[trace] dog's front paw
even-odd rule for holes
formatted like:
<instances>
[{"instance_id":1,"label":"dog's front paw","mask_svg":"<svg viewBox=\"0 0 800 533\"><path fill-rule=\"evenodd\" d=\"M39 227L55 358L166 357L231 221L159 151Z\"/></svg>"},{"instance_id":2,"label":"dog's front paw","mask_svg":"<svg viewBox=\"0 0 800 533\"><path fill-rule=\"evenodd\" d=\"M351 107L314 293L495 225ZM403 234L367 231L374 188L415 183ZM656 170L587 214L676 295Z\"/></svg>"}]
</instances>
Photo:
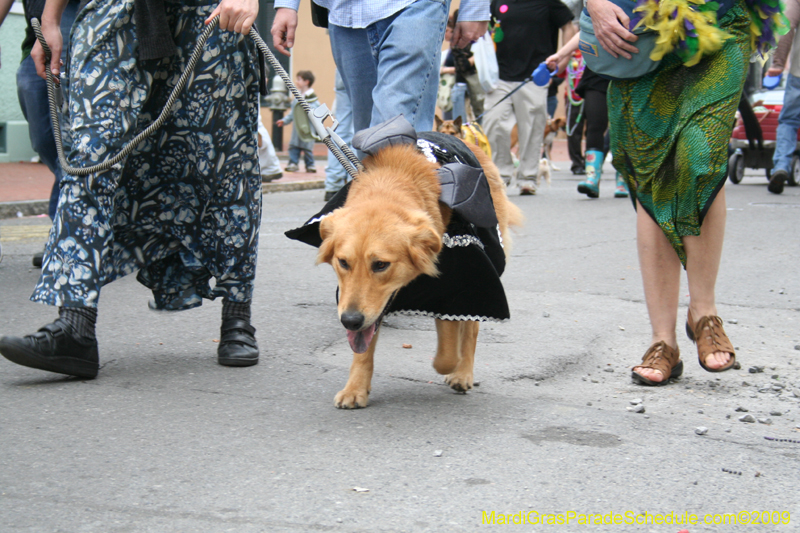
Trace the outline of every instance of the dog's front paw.
<instances>
[{"instance_id":1,"label":"dog's front paw","mask_svg":"<svg viewBox=\"0 0 800 533\"><path fill-rule=\"evenodd\" d=\"M334 401L335 407L342 409L354 409L368 407L369 390L352 390L345 388L345 389L336 394Z\"/></svg>"},{"instance_id":2,"label":"dog's front paw","mask_svg":"<svg viewBox=\"0 0 800 533\"><path fill-rule=\"evenodd\" d=\"M473 388L473 373L464 373L454 372L444 377L445 382L455 391L465 393Z\"/></svg>"}]
</instances>

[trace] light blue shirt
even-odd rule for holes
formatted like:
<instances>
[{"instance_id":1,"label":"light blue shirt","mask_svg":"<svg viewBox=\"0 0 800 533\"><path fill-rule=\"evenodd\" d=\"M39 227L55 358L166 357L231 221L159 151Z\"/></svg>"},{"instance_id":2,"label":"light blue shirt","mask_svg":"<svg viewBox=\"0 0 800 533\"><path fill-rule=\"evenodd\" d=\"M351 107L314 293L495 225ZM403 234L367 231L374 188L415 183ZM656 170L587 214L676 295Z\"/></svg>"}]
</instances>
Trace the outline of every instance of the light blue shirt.
<instances>
[{"instance_id":1,"label":"light blue shirt","mask_svg":"<svg viewBox=\"0 0 800 533\"><path fill-rule=\"evenodd\" d=\"M378 21L386 18L396 13L414 2L416 0L390 0L386 1L364 0L314 0L315 3L329 10L329 22L337 26L351 28L365 28ZM461 0L459 10L459 21L488 21L490 17L489 0ZM275 0L274 8L289 8L297 11L301 0Z\"/></svg>"}]
</instances>

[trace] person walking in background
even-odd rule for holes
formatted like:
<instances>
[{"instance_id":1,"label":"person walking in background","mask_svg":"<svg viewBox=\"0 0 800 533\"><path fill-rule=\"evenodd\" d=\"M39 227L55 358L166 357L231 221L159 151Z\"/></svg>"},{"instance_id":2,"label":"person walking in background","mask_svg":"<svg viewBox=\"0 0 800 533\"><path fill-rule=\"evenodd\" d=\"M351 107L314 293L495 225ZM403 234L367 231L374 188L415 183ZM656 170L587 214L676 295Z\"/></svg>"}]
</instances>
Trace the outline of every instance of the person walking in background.
<instances>
[{"instance_id":1,"label":"person walking in background","mask_svg":"<svg viewBox=\"0 0 800 533\"><path fill-rule=\"evenodd\" d=\"M463 122L468 122L481 115L484 109L485 92L481 86L475 62L474 54L470 51L471 43L464 48L455 48L451 45L446 54L440 74L455 74L455 85L452 92L453 107L452 119L460 115ZM457 8L448 20L447 26L446 39L450 38L457 22L459 11ZM469 100L469 113L466 107L466 96Z\"/></svg>"},{"instance_id":2,"label":"person walking in background","mask_svg":"<svg viewBox=\"0 0 800 533\"><path fill-rule=\"evenodd\" d=\"M564 41L569 40L577 31L572 23L573 13L559 0L524 0L516 2L491 0L491 18L495 21L493 38L496 44L500 80L494 90L487 94L485 106L488 110L484 116L483 125L492 148L493 161L508 185L516 175L522 195L531 195L536 193L539 163L547 117L547 104L548 86L541 87L533 83L527 83L536 67L557 50L559 30L563 32ZM515 169L511 148L511 132L515 123L518 127L519 149L519 168ZM503 98L523 84L521 88L508 98Z\"/></svg>"},{"instance_id":3,"label":"person walking in background","mask_svg":"<svg viewBox=\"0 0 800 533\"><path fill-rule=\"evenodd\" d=\"M316 173L313 149L315 143L309 121L299 101L295 101L289 113L283 118L276 122L277 126L282 127L295 121L295 126L292 130L288 151L289 161L285 168L285 172L298 172L300 155L303 155L306 172L311 173ZM295 83L298 90L312 109L318 107L320 104L312 86L315 80L314 74L307 70L301 70L296 74Z\"/></svg>"},{"instance_id":4,"label":"person walking in background","mask_svg":"<svg viewBox=\"0 0 800 533\"><path fill-rule=\"evenodd\" d=\"M22 59L16 73L17 95L21 110L28 124L29 135L32 148L38 155L41 160L55 176L48 208L48 214L52 221L55 217L58 200L62 173L58 157L49 109L46 81L37 75L33 59L30 54L36 39L30 20L34 18L41 21L43 9L45 4L44 0L22 0L26 21L25 36L22 42ZM66 4L62 15L60 29L64 47L60 59L65 63L70 36L70 30L77 14L80 0L69 0ZM35 253L32 260L33 267L42 267L44 251ZM6 4L6 12L14 0L0 0L0 26L4 17L2 4Z\"/></svg>"},{"instance_id":5,"label":"person walking in background","mask_svg":"<svg viewBox=\"0 0 800 533\"><path fill-rule=\"evenodd\" d=\"M587 178L578 184L577 191L591 198L599 198L599 185L606 154L608 150L606 143L608 122L607 92L609 84L609 80L598 75L584 65L581 76L575 91L578 97L583 100L582 114L585 118L586 130L585 174ZM563 69L568 62L573 60L572 55L578 48L579 34L577 34L555 54L547 58L546 62L550 69ZM627 187L619 172L616 172L614 197L623 198L628 197ZM580 150L580 139L577 146Z\"/></svg>"},{"instance_id":6,"label":"person walking in background","mask_svg":"<svg viewBox=\"0 0 800 533\"><path fill-rule=\"evenodd\" d=\"M342 140L349 145L353 137L353 118L352 105L341 77L337 69L335 76L335 95L333 107L333 114L339 124L336 132ZM325 189L324 201L329 201L349 180L349 175L333 153L329 151L326 168Z\"/></svg>"},{"instance_id":7,"label":"person walking in background","mask_svg":"<svg viewBox=\"0 0 800 533\"><path fill-rule=\"evenodd\" d=\"M785 13L790 25L790 31L781 38L772 59L772 64L767 72L767 76L780 76L786 68L786 60L791 50L789 73L786 80L783 105L779 115L772 171L768 188L771 193L781 194L792 170L792 160L797 147L798 128L800 128L800 32L796 31L800 18L800 2L796 0L785 0L786 9Z\"/></svg>"},{"instance_id":8,"label":"person walking in background","mask_svg":"<svg viewBox=\"0 0 800 533\"><path fill-rule=\"evenodd\" d=\"M332 0L316 0L316 4L328 9L328 28L334 59L353 106L354 131L357 132L402 114L417 131L432 130L438 86L441 51L448 15L448 2L430 2L423 0L406 0L402 2L377 2L366 0L355 0L351 2L336 2ZM461 0L458 20L454 28L452 44L457 48L464 48L486 32L489 15L486 0ZM276 11L271 32L275 49L287 55L294 43L297 24L297 10L301 0L275 0Z\"/></svg>"},{"instance_id":9,"label":"person walking in background","mask_svg":"<svg viewBox=\"0 0 800 533\"><path fill-rule=\"evenodd\" d=\"M614 165L627 182L637 214L637 242L646 303L652 329L651 344L640 363L632 368L632 380L644 385L664 385L684 371L676 336L681 266L686 270L690 297L685 332L697 345L699 366L712 373L732 369L736 362L735 350L724 330L715 302L715 286L720 264L726 217L725 188L729 142L751 55L756 51L766 53L785 20L779 9L765 2L736 0L730 5L719 5L715 25L687 5L662 16L652 11L655 6L645 5L642 17L655 16L654 25L670 48L656 70L638 79L615 81L608 86L608 100L611 142ZM625 14L608 0L588 0L587 6L599 42L608 53L629 59L638 51ZM673 28L693 25L699 38L690 42L673 40Z\"/></svg>"},{"instance_id":10,"label":"person walking in background","mask_svg":"<svg viewBox=\"0 0 800 533\"><path fill-rule=\"evenodd\" d=\"M228 367L257 365L259 352L250 318L261 212L261 183L257 155L256 134L259 110L259 65L256 44L239 33L247 35L258 13L258 2L200 0L187 10L181 1L147 3L144 12L139 0L100 0L87 3L76 20L63 82L68 98L66 157L72 167L88 167L116 154L138 133L137 128L159 114L201 34L214 16L219 15L219 29L210 34L206 47L216 53L203 55L194 68L194 81L183 90L166 124L138 145L123 163L85 177L63 173L61 194L40 277L31 300L58 307L59 318L29 336L0 338L0 354L19 365L90 379L99 373L99 356L95 328L102 286L138 270L137 280L152 290L151 309L176 311L200 306L203 299L223 298L221 331L216 361ZM60 72L61 38L60 21L67 0L48 0L42 16L42 31L54 55L49 65L57 77ZM43 76L46 59L38 42L31 52L38 73Z\"/></svg>"}]
</instances>

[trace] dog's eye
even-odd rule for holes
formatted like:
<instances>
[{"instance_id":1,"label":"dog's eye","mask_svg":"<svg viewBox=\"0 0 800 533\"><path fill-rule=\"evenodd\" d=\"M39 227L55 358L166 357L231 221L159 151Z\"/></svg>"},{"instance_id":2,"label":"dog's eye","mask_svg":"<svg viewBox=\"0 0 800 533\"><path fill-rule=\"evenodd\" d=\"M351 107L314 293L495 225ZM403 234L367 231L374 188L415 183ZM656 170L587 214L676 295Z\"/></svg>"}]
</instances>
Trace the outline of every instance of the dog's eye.
<instances>
[{"instance_id":1,"label":"dog's eye","mask_svg":"<svg viewBox=\"0 0 800 533\"><path fill-rule=\"evenodd\" d=\"M377 273L385 271L389 266L390 264L389 262L379 261L375 261L372 265L372 270Z\"/></svg>"},{"instance_id":2,"label":"dog's eye","mask_svg":"<svg viewBox=\"0 0 800 533\"><path fill-rule=\"evenodd\" d=\"M346 260L344 259L338 259L340 267L346 270L347 269L349 269L349 266Z\"/></svg>"}]
</instances>

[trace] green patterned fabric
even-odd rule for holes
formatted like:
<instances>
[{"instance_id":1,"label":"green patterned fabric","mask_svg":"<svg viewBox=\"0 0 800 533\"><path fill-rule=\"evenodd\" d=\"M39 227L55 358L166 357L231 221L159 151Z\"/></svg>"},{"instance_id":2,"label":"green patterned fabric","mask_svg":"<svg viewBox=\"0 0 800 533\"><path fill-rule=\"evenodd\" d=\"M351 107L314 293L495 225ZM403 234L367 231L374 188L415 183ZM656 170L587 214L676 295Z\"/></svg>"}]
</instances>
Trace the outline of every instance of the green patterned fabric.
<instances>
[{"instance_id":1,"label":"green patterned fabric","mask_svg":"<svg viewBox=\"0 0 800 533\"><path fill-rule=\"evenodd\" d=\"M639 79L611 82L607 93L613 164L627 182L635 208L637 200L662 229L685 267L686 256L681 237L699 235L704 216L725 181L727 174L728 146L751 55L750 17L743 0L738 0L720 21L720 26L732 36L718 53L703 58L696 66L684 67L679 57L673 54L664 58L659 69Z\"/></svg>"}]
</instances>

